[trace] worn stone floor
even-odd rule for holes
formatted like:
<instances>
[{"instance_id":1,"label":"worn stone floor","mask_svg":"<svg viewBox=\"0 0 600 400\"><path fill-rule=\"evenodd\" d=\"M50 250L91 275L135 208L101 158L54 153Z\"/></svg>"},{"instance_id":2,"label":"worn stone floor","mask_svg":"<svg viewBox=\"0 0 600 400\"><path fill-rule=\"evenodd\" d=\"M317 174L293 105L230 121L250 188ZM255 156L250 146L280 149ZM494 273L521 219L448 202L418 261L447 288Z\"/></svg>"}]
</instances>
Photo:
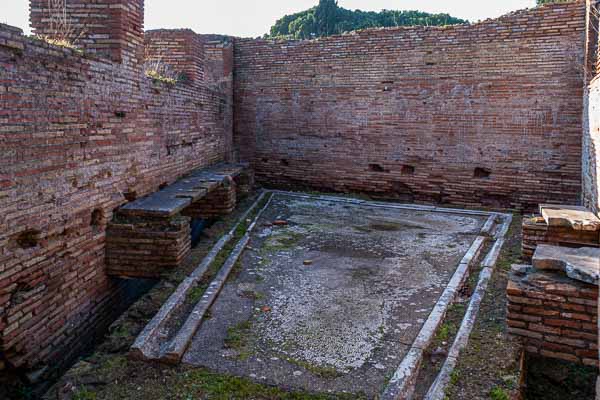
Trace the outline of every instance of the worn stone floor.
<instances>
[{"instance_id":1,"label":"worn stone floor","mask_svg":"<svg viewBox=\"0 0 600 400\"><path fill-rule=\"evenodd\" d=\"M370 207L338 202L277 195L260 219L249 246L197 334L184 357L184 363L236 375L249 377L258 382L314 392L353 393L373 397L380 393L400 363L461 260L485 222L481 217L420 211ZM273 223L285 220L283 225Z\"/></svg>"}]
</instances>

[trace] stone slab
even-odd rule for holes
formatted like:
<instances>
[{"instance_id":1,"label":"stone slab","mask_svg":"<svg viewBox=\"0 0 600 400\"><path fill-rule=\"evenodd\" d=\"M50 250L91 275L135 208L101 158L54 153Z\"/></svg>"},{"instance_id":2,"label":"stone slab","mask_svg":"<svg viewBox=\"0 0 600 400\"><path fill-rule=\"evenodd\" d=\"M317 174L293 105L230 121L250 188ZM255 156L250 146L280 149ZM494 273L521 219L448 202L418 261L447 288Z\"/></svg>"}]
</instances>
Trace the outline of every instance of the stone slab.
<instances>
[{"instance_id":1,"label":"stone slab","mask_svg":"<svg viewBox=\"0 0 600 400\"><path fill-rule=\"evenodd\" d=\"M203 198L218 187L222 183L242 173L246 166L239 164L219 164L212 167L195 171L164 189L141 199L133 201L122 207L119 211L120 214L125 216L148 217L155 217L168 218L174 216L193 203Z\"/></svg>"},{"instance_id":2,"label":"stone slab","mask_svg":"<svg viewBox=\"0 0 600 400\"><path fill-rule=\"evenodd\" d=\"M132 202L122 207L119 211L120 215L131 216L166 217L170 217L175 215L191 204L191 199L178 197L174 195L160 192L158 192L150 196Z\"/></svg>"},{"instance_id":3,"label":"stone slab","mask_svg":"<svg viewBox=\"0 0 600 400\"><path fill-rule=\"evenodd\" d=\"M543 270L564 271L570 278L591 284L598 285L600 272L600 249L587 247L581 248L571 248L547 245L538 245L533 258L533 265L536 269Z\"/></svg>"},{"instance_id":4,"label":"stone slab","mask_svg":"<svg viewBox=\"0 0 600 400\"><path fill-rule=\"evenodd\" d=\"M226 282L231 272L235 266L250 240L252 232L256 226L256 222L264 211L269 206L271 199L269 199L265 205L259 212L243 237L234 248L216 276L211 283L202 297L198 302L177 334L167 346L163 354L161 354L161 361L173 364L179 364L193 337L199 328L202 321L219 294Z\"/></svg>"},{"instance_id":5,"label":"stone slab","mask_svg":"<svg viewBox=\"0 0 600 400\"><path fill-rule=\"evenodd\" d=\"M446 390L451 380L453 372L457 364L461 352L468 344L469 338L476 321L480 306L493 273L495 264L489 267L484 267L480 274L478 284L472 296L466 313L461 324L459 331L449 351L448 356L444 363L440 372L424 399L425 400L444 400L446 397Z\"/></svg>"},{"instance_id":6,"label":"stone slab","mask_svg":"<svg viewBox=\"0 0 600 400\"><path fill-rule=\"evenodd\" d=\"M553 226L568 227L578 231L600 231L600 219L594 214L584 207L574 206L568 206L540 205L540 211L542 216L548 226L553 227Z\"/></svg>"}]
</instances>

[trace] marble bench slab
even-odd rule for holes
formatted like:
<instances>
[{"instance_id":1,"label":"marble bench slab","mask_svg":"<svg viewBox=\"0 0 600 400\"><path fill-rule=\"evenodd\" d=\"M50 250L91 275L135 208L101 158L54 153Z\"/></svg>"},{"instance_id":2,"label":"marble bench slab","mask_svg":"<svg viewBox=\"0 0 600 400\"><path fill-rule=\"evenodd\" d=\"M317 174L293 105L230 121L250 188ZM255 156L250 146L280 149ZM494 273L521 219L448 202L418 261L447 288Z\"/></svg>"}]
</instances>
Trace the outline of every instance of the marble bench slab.
<instances>
[{"instance_id":1,"label":"marble bench slab","mask_svg":"<svg viewBox=\"0 0 600 400\"><path fill-rule=\"evenodd\" d=\"M169 218L179 213L193 203L203 198L218 187L224 182L237 176L243 172L246 166L242 165L226 164L219 164L212 167L195 171L162 190L145 197L129 203L121 208L119 212L122 216L141 217L152 217Z\"/></svg>"}]
</instances>

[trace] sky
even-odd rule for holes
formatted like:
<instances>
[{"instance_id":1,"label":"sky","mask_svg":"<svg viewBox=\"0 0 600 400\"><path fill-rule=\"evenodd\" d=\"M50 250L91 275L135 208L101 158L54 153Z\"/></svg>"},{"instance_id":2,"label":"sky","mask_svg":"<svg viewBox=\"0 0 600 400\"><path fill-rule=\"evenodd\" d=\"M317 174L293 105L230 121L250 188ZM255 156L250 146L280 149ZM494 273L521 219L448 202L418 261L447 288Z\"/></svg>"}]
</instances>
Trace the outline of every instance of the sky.
<instances>
[{"instance_id":1,"label":"sky","mask_svg":"<svg viewBox=\"0 0 600 400\"><path fill-rule=\"evenodd\" d=\"M282 16L304 10L317 4L319 0L146 0L145 29L168 28L190 28L199 33L214 33L245 37L257 37L267 33L276 20ZM339 0L339 6L350 9L361 9L367 11L378 11L382 9L405 10L417 10L435 13L445 13L474 22L500 16L511 11L535 6L535 0L404 0ZM29 33L28 10L28 0L0 0L0 22L20 27Z\"/></svg>"}]
</instances>

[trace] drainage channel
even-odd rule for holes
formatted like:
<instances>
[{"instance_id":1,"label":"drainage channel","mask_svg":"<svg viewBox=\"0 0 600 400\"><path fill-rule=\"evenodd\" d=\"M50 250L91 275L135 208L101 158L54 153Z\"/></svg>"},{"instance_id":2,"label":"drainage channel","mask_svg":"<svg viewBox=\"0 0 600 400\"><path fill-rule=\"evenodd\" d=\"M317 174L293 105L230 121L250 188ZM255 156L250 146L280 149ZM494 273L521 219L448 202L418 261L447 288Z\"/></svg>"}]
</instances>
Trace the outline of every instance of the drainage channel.
<instances>
[{"instance_id":1,"label":"drainage channel","mask_svg":"<svg viewBox=\"0 0 600 400\"><path fill-rule=\"evenodd\" d=\"M404 400L408 399L441 400L446 399L446 391L451 381L461 352L467 345L488 286L505 241L505 237L512 222L512 216L508 214L498 214L496 218L500 224L494 226L488 231L493 243L486 245L486 256L472 264L470 273L475 274L476 280L464 281L459 292L464 294L465 290L473 290L469 298L460 299L460 296L455 296L448 308L446 314L431 337L432 339L422 353L418 352L419 357L412 358L413 368L402 370L404 379L399 382L404 386L393 386L393 379L382 398ZM432 356L445 357L440 368L435 368L432 372L430 366L422 364L431 361ZM453 323L460 323L458 330L454 335L448 333L449 326ZM434 348L439 345L434 338L438 341L451 339L452 343L443 342L445 349ZM430 378L431 374L436 377L432 382ZM486 224L483 231L490 227ZM427 381L426 386L420 386ZM417 388L417 381L421 384ZM468 288L476 284L474 288Z\"/></svg>"},{"instance_id":2,"label":"drainage channel","mask_svg":"<svg viewBox=\"0 0 600 400\"><path fill-rule=\"evenodd\" d=\"M281 194L294 197L336 201L372 207L382 207L484 216L488 218L481 231L458 266L451 280L435 306L410 349L382 394L381 399L412 399L421 365L451 306L454 305L470 274L477 266L481 267L478 281L457 334L449 350L448 355L437 377L423 398L429 400L442 400L461 351L467 344L481 303L512 220L512 215L478 211L449 209L427 206L390 204L327 196L306 195L287 192L275 191L261 194L259 198L241 218L233 229L219 241L198 267L177 289L138 337L129 353L134 358L176 364L180 362L192 339L199 328L205 315L217 297L247 244L258 219L269 205L274 195ZM218 256L223 258L215 277L203 290L201 296L194 300L193 305L182 316L181 311L186 300ZM253 215L252 221L234 246L230 243L244 222L248 223L249 215ZM183 324L168 329L170 319L183 320ZM221 254L226 245L230 246L225 255ZM481 261L483 251L488 252Z\"/></svg>"},{"instance_id":3,"label":"drainage channel","mask_svg":"<svg viewBox=\"0 0 600 400\"><path fill-rule=\"evenodd\" d=\"M262 212L270 204L271 194L264 191L253 204L238 220L234 227L217 242L208 254L193 272L178 287L163 305L159 311L138 336L130 350L130 356L135 359L148 360L155 360L172 363L177 363L199 325L205 312L200 311L197 307L208 309L216 297L247 242L250 234ZM218 276L210 284L203 287L203 281L210 269ZM232 249L232 243L239 235L239 230L244 230L244 235ZM253 215L254 221L246 227L247 221ZM179 321L185 321L182 325Z\"/></svg>"}]
</instances>

